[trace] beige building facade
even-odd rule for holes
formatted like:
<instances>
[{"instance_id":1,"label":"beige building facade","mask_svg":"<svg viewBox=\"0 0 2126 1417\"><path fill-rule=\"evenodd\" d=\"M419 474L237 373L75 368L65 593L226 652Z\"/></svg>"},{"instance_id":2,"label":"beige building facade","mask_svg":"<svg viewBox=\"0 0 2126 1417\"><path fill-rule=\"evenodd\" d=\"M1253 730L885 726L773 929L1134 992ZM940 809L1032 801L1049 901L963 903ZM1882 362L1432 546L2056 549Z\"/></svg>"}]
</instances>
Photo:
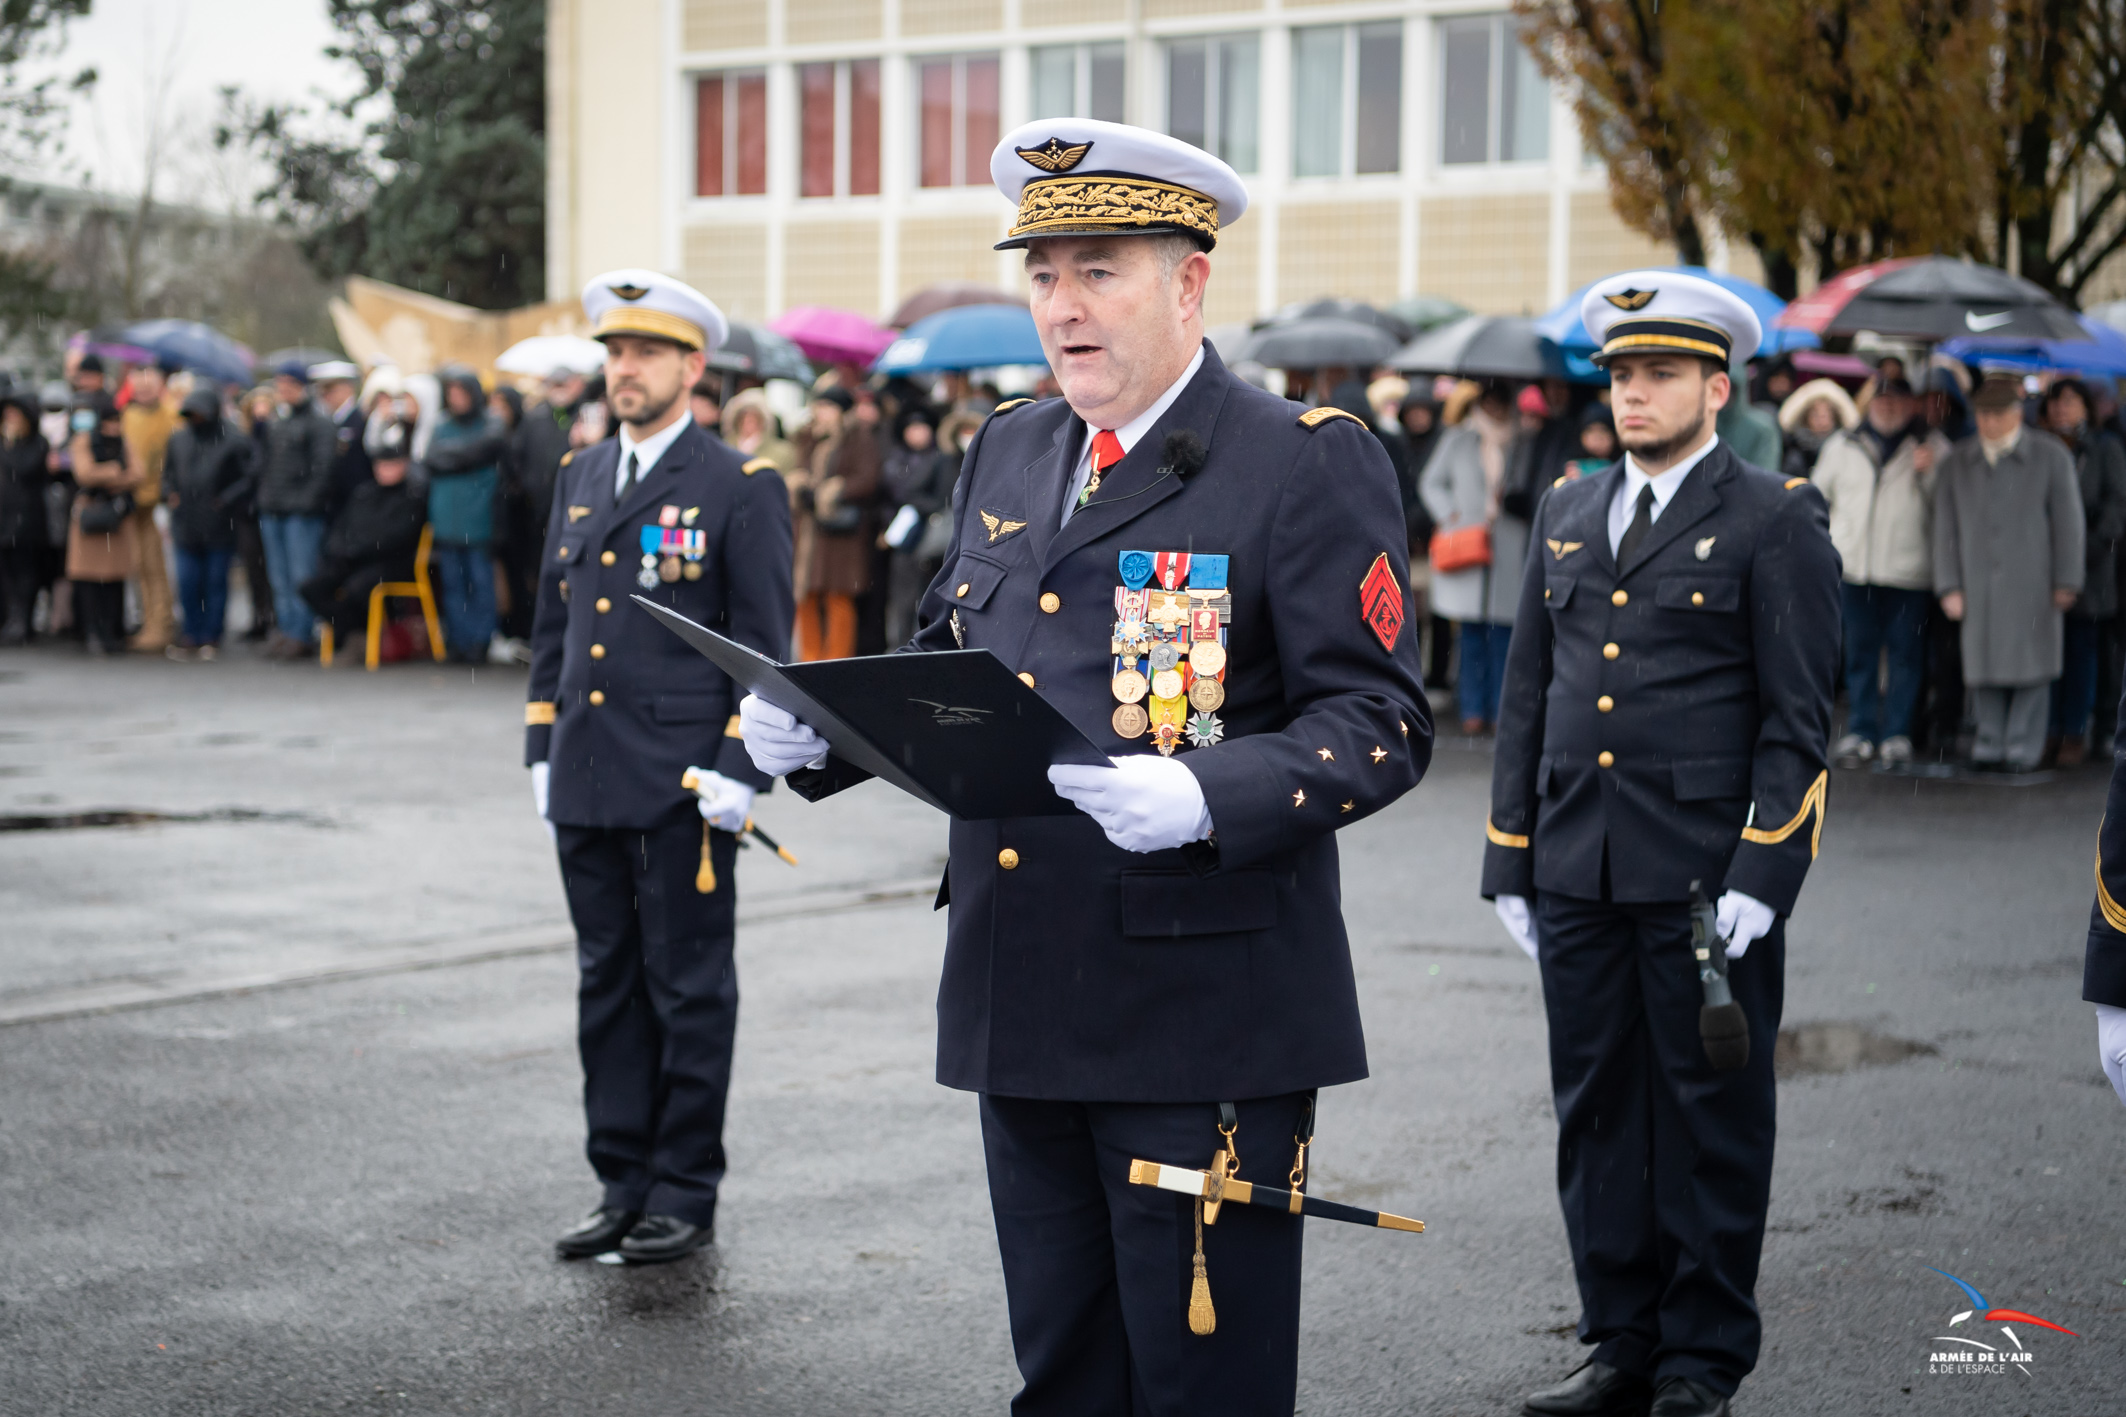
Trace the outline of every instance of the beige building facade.
<instances>
[{"instance_id":1,"label":"beige building facade","mask_svg":"<svg viewBox=\"0 0 2126 1417\"><path fill-rule=\"evenodd\" d=\"M1252 318L1292 301L1330 294L1383 302L1418 293L1446 296L1483 312L1538 313L1597 275L1675 256L1623 226L1611 209L1602 169L1582 159L1575 120L1526 58L1505 8L1403 0L671 0L554 0L550 3L548 296L568 300L599 270L638 264L680 274L742 318L765 319L798 304L838 305L882 318L906 295L936 281L970 281L1022 290L1021 254L994 252L1011 212L987 181L987 157L999 134L1032 119L1068 114L1116 119L1172 132L1231 161L1250 186L1250 212L1220 238L1206 314L1211 325Z\"/></svg>"}]
</instances>

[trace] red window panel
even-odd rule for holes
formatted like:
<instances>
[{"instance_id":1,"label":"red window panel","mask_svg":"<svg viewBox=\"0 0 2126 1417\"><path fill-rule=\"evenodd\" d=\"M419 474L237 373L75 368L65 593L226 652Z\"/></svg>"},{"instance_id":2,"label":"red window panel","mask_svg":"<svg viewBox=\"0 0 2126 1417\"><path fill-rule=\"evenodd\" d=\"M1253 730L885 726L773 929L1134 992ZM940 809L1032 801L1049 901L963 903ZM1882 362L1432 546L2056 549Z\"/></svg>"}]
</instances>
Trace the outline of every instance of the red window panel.
<instances>
[{"instance_id":1,"label":"red window panel","mask_svg":"<svg viewBox=\"0 0 2126 1417\"><path fill-rule=\"evenodd\" d=\"M965 61L964 185L982 186L990 183L989 158L999 139L999 59L992 56L969 56Z\"/></svg>"},{"instance_id":2,"label":"red window panel","mask_svg":"<svg viewBox=\"0 0 2126 1417\"><path fill-rule=\"evenodd\" d=\"M878 60L857 60L849 64L848 190L851 195L874 195L880 192L880 66Z\"/></svg>"},{"instance_id":3,"label":"red window panel","mask_svg":"<svg viewBox=\"0 0 2126 1417\"><path fill-rule=\"evenodd\" d=\"M768 119L767 86L765 74L742 75L736 79L737 173L736 192L741 195L761 195L767 192L767 129Z\"/></svg>"},{"instance_id":4,"label":"red window panel","mask_svg":"<svg viewBox=\"0 0 2126 1417\"><path fill-rule=\"evenodd\" d=\"M920 182L923 187L945 187L953 185L952 160L952 63L948 60L924 62L920 67L921 123Z\"/></svg>"},{"instance_id":5,"label":"red window panel","mask_svg":"<svg viewBox=\"0 0 2126 1417\"><path fill-rule=\"evenodd\" d=\"M800 195L806 197L829 197L834 195L835 65L831 63L814 63L797 66L801 108L800 138L801 158Z\"/></svg>"},{"instance_id":6,"label":"red window panel","mask_svg":"<svg viewBox=\"0 0 2126 1417\"><path fill-rule=\"evenodd\" d=\"M698 80L697 88L696 143L696 195L705 197L723 195L725 188L724 157L725 123L725 83L719 76Z\"/></svg>"}]
</instances>

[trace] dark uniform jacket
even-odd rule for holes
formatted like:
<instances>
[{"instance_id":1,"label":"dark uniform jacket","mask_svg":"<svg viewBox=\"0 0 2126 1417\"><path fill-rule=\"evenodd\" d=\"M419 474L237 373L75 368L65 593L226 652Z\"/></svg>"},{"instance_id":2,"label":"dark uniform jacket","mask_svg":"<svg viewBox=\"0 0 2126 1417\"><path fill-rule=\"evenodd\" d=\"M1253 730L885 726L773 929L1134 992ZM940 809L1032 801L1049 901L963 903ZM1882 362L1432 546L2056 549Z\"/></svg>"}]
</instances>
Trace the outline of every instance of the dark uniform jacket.
<instances>
[{"instance_id":1,"label":"dark uniform jacket","mask_svg":"<svg viewBox=\"0 0 2126 1417\"><path fill-rule=\"evenodd\" d=\"M2104 818L2101 823L2095 868L2096 898L2092 906L2085 960L2083 1000L2115 1007L2126 1007L2126 758L2116 757ZM2122 702L2121 714L2126 717L2126 702Z\"/></svg>"},{"instance_id":2,"label":"dark uniform jacket","mask_svg":"<svg viewBox=\"0 0 2126 1417\"><path fill-rule=\"evenodd\" d=\"M551 762L549 820L584 827L649 828L691 797L679 779L694 764L764 789L772 781L752 767L736 725L737 690L720 670L634 605L629 596L642 595L778 660L786 657L794 615L788 499L782 479L764 459L750 461L690 424L614 507L619 445L614 438L563 458L542 555L527 711L526 763ZM701 573L640 587L644 530L699 542L677 559Z\"/></svg>"},{"instance_id":3,"label":"dark uniform jacket","mask_svg":"<svg viewBox=\"0 0 2126 1417\"><path fill-rule=\"evenodd\" d=\"M1222 743L1179 751L1203 787L1216 843L1144 854L1121 850L1084 814L952 823L945 899L951 908L939 1001L939 1082L1006 1096L1093 1101L1191 1102L1259 1097L1354 1080L1367 1073L1354 981L1341 912L1336 830L1388 805L1417 783L1430 760L1431 730L1412 627L1399 626L1389 649L1365 621L1361 585L1381 555L1395 580L1392 615L1407 617L1407 569L1397 488L1388 461L1367 426L1343 415L1310 415L1233 377L1207 345L1203 366L1169 409L1060 531L1062 503L1087 432L1063 399L1000 408L971 441L954 495L955 543L923 601L913 651L969 647L990 648L1110 754L1151 751L1148 740L1115 733L1110 648L1123 550L1228 555L1231 600ZM799 794L817 798L861 779L862 772L835 760L789 779ZM1185 429L1202 440L1200 470L1169 471L1167 439Z\"/></svg>"},{"instance_id":4,"label":"dark uniform jacket","mask_svg":"<svg viewBox=\"0 0 2126 1417\"><path fill-rule=\"evenodd\" d=\"M1827 789L1826 743L1840 652L1840 560L1829 539L1827 503L1807 480L1781 478L1738 459L1722 443L1689 472L1627 567L1617 567L1610 548L1607 510L1625 474L1621 460L1597 475L1557 485L1541 505L1532 535L1503 689L1482 889L1486 897L1554 891L1586 900L1687 901L1694 879L1710 897L1733 888L1788 914L1818 847Z\"/></svg>"}]
</instances>

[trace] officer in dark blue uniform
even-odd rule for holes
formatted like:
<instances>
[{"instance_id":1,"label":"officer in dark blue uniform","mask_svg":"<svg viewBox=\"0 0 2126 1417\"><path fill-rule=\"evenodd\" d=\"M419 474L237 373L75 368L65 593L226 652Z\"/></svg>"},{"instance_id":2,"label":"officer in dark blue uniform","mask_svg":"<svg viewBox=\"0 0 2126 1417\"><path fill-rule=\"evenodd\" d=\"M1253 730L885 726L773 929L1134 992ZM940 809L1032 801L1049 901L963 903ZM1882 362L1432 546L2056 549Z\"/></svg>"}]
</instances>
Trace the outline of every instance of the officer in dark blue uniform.
<instances>
[{"instance_id":1,"label":"officer in dark blue uniform","mask_svg":"<svg viewBox=\"0 0 2126 1417\"><path fill-rule=\"evenodd\" d=\"M1559 1132L1558 1181L1584 1309L1578 1331L1595 1352L1563 1385L1532 1395L1523 1411L1536 1417L1718 1415L1756 1360L1762 1329L1753 1298L1774 1153L1773 1053L1783 993L1783 926L1819 844L1825 807L1827 734L1840 644L1839 559L1828 537L1826 503L1806 479L1783 479L1734 457L1715 437L1713 416L1728 398L1730 348L1756 349L1761 330L1747 305L1714 283L1667 271L1616 275L1590 289L1582 314L1608 368L1624 460L1592 477L1555 486L1537 514L1508 661L1481 889L1542 970ZM1692 885L1717 898L1734 996L1749 1024L1749 1059L1742 1071L1714 1071L1699 1036L1702 990L1690 944Z\"/></svg>"},{"instance_id":2,"label":"officer in dark blue uniform","mask_svg":"<svg viewBox=\"0 0 2126 1417\"><path fill-rule=\"evenodd\" d=\"M525 752L540 812L552 825L580 953L579 1044L585 1075L589 1159L604 1188L601 1206L557 1243L564 1259L617 1252L639 1264L675 1259L709 1244L725 1156L721 1139L738 1001L733 959L735 833L743 829L755 792L770 785L743 751L731 681L629 601L639 593L769 655L784 655L794 614L787 493L776 471L700 431L690 416L688 395L727 328L721 312L697 291L658 273L625 269L592 280L582 302L607 350L606 377L619 435L562 459L540 568Z\"/></svg>"},{"instance_id":3,"label":"officer in dark blue uniform","mask_svg":"<svg viewBox=\"0 0 2126 1417\"><path fill-rule=\"evenodd\" d=\"M2122 1102L2126 1104L2126 904L2126 814L2126 756L2116 756L2105 816L2101 824L2096 867L2096 898L2092 907L2086 951L2083 999L2096 1005L2100 1060L2104 1073ZM2122 701L2120 715L2126 719L2126 701Z\"/></svg>"},{"instance_id":4,"label":"officer in dark blue uniform","mask_svg":"<svg viewBox=\"0 0 2126 1417\"><path fill-rule=\"evenodd\" d=\"M1405 539L1393 470L1366 426L1336 409L1303 410L1234 378L1202 338L1201 305L1217 232L1245 209L1245 189L1229 167L1186 143L1123 125L1068 119L1033 123L1006 137L991 161L998 184L1020 207L1006 247L1025 247L1040 334L1065 398L1003 405L971 442L954 498L955 542L923 603L912 651L988 647L1114 756L1115 768L1054 768L1050 776L1084 814L952 823L944 900L951 905L939 1002L939 1081L978 1094L1024 1414L1291 1414L1296 1380L1302 1226L1288 1215L1232 1207L1200 1229L1191 1200L1129 1184L1133 1158L1202 1168L1222 1146L1220 1103L1233 1103L1240 1178L1287 1183L1316 1089L1367 1075L1341 902L1335 831L1388 805L1417 783L1429 761L1431 730L1406 595ZM816 798L862 778L789 714L749 696L741 708L754 761Z\"/></svg>"}]
</instances>

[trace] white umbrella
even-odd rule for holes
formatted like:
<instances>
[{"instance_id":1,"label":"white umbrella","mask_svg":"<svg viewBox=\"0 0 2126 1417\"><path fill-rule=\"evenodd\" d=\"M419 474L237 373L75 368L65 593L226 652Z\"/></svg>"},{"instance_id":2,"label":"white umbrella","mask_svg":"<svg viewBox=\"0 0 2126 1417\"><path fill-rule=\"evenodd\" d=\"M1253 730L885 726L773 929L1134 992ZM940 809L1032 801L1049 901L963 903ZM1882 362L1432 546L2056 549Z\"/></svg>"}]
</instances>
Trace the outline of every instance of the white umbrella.
<instances>
[{"instance_id":1,"label":"white umbrella","mask_svg":"<svg viewBox=\"0 0 2126 1417\"><path fill-rule=\"evenodd\" d=\"M521 340L502 353L495 362L496 369L502 372L543 377L562 367L587 376L601 370L605 356L604 346L597 341L573 335L542 335Z\"/></svg>"}]
</instances>

